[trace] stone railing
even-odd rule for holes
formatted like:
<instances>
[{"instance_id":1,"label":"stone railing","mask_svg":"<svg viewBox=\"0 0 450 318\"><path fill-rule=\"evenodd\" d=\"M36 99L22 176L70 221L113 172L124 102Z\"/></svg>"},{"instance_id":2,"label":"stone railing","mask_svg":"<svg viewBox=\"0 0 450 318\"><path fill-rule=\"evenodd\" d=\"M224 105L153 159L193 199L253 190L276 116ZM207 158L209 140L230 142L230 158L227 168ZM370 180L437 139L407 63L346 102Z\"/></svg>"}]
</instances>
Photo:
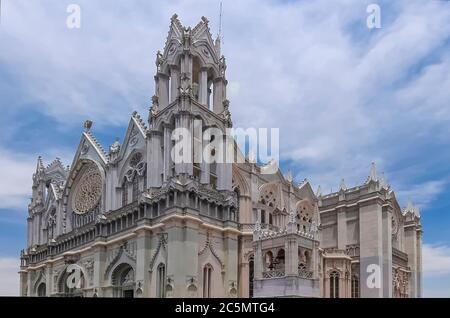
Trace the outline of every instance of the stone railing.
<instances>
[{"instance_id":1,"label":"stone railing","mask_svg":"<svg viewBox=\"0 0 450 318\"><path fill-rule=\"evenodd\" d=\"M261 273L263 274L263 278L267 279L269 278L273 278L284 277L285 275L285 271L283 270L271 270Z\"/></svg>"},{"instance_id":2,"label":"stone railing","mask_svg":"<svg viewBox=\"0 0 450 318\"><path fill-rule=\"evenodd\" d=\"M298 272L298 276L302 278L311 279L313 276L313 272L304 268L300 268Z\"/></svg>"},{"instance_id":3,"label":"stone railing","mask_svg":"<svg viewBox=\"0 0 450 318\"><path fill-rule=\"evenodd\" d=\"M347 250L340 249L334 248L326 248L325 247L324 252L327 256L348 256L347 251Z\"/></svg>"},{"instance_id":4,"label":"stone railing","mask_svg":"<svg viewBox=\"0 0 450 318\"><path fill-rule=\"evenodd\" d=\"M239 225L239 227L240 231L245 232L253 232L255 229L255 224L253 223L243 223ZM278 231L278 227L274 225L270 224L261 224L261 229L263 230Z\"/></svg>"},{"instance_id":5,"label":"stone railing","mask_svg":"<svg viewBox=\"0 0 450 318\"><path fill-rule=\"evenodd\" d=\"M359 249L360 249L358 244L354 244L350 245L347 245L346 247L346 251L348 255L352 257L356 257L359 256L360 252Z\"/></svg>"}]
</instances>

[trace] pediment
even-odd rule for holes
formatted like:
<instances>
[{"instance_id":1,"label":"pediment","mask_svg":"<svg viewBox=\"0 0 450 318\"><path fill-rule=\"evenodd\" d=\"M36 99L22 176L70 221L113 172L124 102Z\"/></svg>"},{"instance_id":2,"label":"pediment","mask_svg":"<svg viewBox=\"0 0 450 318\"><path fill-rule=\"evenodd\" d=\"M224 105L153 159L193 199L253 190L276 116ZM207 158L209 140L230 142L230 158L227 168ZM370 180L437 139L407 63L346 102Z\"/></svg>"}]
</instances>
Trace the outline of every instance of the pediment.
<instances>
[{"instance_id":1,"label":"pediment","mask_svg":"<svg viewBox=\"0 0 450 318\"><path fill-rule=\"evenodd\" d=\"M130 120L125 136L124 141L120 149L118 158L121 159L128 158L131 153L132 153L134 149L144 149L146 145L146 128L143 124L141 119L140 121L140 116L138 117L137 113L134 113Z\"/></svg>"}]
</instances>

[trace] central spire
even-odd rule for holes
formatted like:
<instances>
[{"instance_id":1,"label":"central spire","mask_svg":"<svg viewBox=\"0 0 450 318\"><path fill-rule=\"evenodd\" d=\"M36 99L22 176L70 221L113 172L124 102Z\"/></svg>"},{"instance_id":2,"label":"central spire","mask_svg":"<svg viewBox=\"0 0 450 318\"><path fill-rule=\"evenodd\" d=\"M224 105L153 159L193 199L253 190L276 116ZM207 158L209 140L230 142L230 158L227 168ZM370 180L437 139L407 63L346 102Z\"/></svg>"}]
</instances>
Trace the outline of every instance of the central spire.
<instances>
[{"instance_id":1,"label":"central spire","mask_svg":"<svg viewBox=\"0 0 450 318\"><path fill-rule=\"evenodd\" d=\"M217 114L222 114L225 118L228 114L228 102L226 98L226 88L227 82L225 76L226 65L224 56L220 56L220 41L214 42L209 27L209 22L206 17L202 17L200 22L193 28L183 26L175 13L171 19L170 27L165 46L162 52L158 51L156 57L155 96L153 100L153 112L162 110L176 101L181 95L191 97L193 101Z\"/></svg>"}]
</instances>

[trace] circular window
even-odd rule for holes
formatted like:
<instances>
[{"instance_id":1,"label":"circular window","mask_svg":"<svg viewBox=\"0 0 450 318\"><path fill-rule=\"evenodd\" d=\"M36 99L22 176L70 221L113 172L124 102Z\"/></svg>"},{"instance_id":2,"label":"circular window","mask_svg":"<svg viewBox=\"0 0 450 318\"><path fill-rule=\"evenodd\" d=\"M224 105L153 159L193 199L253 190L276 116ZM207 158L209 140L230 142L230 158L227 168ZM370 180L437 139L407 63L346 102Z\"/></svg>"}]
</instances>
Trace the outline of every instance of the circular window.
<instances>
[{"instance_id":1,"label":"circular window","mask_svg":"<svg viewBox=\"0 0 450 318\"><path fill-rule=\"evenodd\" d=\"M75 213L79 214L83 214L88 212L94 209L97 205L101 197L102 189L102 178L99 169L95 166L90 166L84 173L81 177L77 185L74 193L73 202L72 206Z\"/></svg>"}]
</instances>

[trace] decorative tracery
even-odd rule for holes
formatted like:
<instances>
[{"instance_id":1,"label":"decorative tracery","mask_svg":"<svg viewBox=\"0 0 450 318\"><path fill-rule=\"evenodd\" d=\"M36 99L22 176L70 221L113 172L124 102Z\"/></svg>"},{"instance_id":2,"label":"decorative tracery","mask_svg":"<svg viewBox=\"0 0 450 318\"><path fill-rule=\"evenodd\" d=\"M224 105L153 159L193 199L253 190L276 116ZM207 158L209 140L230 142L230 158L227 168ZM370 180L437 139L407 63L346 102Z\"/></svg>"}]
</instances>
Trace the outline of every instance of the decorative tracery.
<instances>
[{"instance_id":1,"label":"decorative tracery","mask_svg":"<svg viewBox=\"0 0 450 318\"><path fill-rule=\"evenodd\" d=\"M97 205L101 197L102 191L102 178L99 170L96 166L92 165L85 171L80 180L75 190L73 202L73 209L75 213L80 214L84 214L94 209Z\"/></svg>"}]
</instances>

